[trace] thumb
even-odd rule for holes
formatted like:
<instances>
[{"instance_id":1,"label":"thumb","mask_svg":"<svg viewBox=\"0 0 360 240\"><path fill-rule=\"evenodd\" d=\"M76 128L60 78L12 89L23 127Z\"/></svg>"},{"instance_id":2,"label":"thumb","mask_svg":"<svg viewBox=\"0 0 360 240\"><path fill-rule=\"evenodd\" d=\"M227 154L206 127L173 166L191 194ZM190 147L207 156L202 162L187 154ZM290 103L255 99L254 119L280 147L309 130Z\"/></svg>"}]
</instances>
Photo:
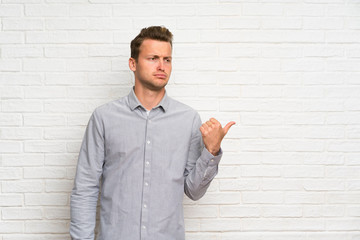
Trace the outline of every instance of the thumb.
<instances>
[{"instance_id":1,"label":"thumb","mask_svg":"<svg viewBox=\"0 0 360 240\"><path fill-rule=\"evenodd\" d=\"M236 122L232 121L228 123L227 123L225 127L223 128L224 132L225 136L226 135L232 125L236 124L234 123Z\"/></svg>"}]
</instances>

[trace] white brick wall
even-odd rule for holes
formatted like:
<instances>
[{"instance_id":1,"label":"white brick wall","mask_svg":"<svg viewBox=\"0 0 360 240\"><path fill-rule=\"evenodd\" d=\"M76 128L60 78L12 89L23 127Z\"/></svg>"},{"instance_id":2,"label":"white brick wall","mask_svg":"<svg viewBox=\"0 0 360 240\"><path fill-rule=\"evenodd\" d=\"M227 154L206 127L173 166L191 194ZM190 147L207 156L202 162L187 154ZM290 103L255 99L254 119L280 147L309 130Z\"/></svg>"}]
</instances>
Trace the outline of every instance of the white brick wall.
<instances>
[{"instance_id":1,"label":"white brick wall","mask_svg":"<svg viewBox=\"0 0 360 240\"><path fill-rule=\"evenodd\" d=\"M214 116L224 123L233 119L237 122L223 142L224 156L220 165L220 171L205 197L197 202L184 198L187 240L360 240L360 3L355 0L195 0L155 0L0 0L0 126L0 209L0 240L69 240L69 200L79 148L88 118L96 106L127 94L132 84L132 75L128 69L129 43L142 27L153 25L166 25L174 34L174 70L168 89L170 95L196 108L204 119Z\"/></svg>"}]
</instances>

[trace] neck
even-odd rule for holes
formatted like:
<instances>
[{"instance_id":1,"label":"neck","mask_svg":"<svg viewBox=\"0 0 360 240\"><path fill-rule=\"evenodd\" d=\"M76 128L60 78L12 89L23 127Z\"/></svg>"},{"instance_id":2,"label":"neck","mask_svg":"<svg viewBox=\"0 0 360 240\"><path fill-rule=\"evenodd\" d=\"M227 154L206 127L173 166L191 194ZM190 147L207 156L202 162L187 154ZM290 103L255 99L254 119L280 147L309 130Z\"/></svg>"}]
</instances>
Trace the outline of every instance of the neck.
<instances>
[{"instance_id":1,"label":"neck","mask_svg":"<svg viewBox=\"0 0 360 240\"><path fill-rule=\"evenodd\" d=\"M165 94L165 88L162 88L162 89L158 91L154 91L149 89L146 89L139 87L138 88L136 84L135 85L134 91L136 96L140 102L147 110L151 110L154 107L158 105L164 96Z\"/></svg>"}]
</instances>

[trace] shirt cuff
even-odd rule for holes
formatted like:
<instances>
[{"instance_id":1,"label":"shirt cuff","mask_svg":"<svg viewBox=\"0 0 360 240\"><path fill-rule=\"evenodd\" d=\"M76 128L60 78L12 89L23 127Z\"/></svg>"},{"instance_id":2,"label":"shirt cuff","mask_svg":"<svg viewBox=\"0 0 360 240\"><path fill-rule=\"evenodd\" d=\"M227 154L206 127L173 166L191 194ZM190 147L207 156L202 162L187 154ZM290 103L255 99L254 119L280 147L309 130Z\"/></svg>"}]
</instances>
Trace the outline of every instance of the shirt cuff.
<instances>
[{"instance_id":1,"label":"shirt cuff","mask_svg":"<svg viewBox=\"0 0 360 240\"><path fill-rule=\"evenodd\" d=\"M221 148L216 156L212 155L206 148L205 146L201 154L201 159L202 159L209 164L207 165L210 166L218 165L222 156L223 152Z\"/></svg>"}]
</instances>

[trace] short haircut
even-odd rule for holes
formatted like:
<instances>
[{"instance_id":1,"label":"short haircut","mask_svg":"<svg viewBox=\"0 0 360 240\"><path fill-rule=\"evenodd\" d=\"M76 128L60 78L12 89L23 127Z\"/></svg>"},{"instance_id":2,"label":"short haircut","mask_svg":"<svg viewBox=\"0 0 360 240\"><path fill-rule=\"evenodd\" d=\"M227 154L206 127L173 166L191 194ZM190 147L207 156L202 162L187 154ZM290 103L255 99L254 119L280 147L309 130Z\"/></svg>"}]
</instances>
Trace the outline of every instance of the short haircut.
<instances>
[{"instance_id":1,"label":"short haircut","mask_svg":"<svg viewBox=\"0 0 360 240\"><path fill-rule=\"evenodd\" d=\"M162 41L167 42L169 42L172 48L172 46L173 34L166 28L163 26L149 26L151 27L143 28L141 31L131 42L130 46L131 50L131 58L134 58L137 62L140 50L140 47L144 40L149 39Z\"/></svg>"}]
</instances>

